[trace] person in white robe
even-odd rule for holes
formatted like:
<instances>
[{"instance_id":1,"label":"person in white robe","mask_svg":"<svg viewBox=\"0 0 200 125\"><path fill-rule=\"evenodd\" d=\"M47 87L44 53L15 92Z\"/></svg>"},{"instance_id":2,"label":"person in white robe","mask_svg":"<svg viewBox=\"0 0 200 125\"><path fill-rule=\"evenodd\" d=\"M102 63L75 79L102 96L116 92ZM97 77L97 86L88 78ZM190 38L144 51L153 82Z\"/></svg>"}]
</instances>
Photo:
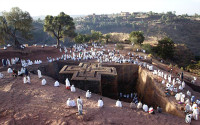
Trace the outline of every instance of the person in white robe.
<instances>
[{"instance_id":1,"label":"person in white robe","mask_svg":"<svg viewBox=\"0 0 200 125\"><path fill-rule=\"evenodd\" d=\"M143 110L146 112L148 112L148 106L145 104L143 104Z\"/></svg>"},{"instance_id":2,"label":"person in white robe","mask_svg":"<svg viewBox=\"0 0 200 125\"><path fill-rule=\"evenodd\" d=\"M76 92L76 90L73 84L71 87L71 92Z\"/></svg>"},{"instance_id":3,"label":"person in white robe","mask_svg":"<svg viewBox=\"0 0 200 125\"><path fill-rule=\"evenodd\" d=\"M43 86L46 85L46 79L42 79L42 84Z\"/></svg>"},{"instance_id":4,"label":"person in white robe","mask_svg":"<svg viewBox=\"0 0 200 125\"><path fill-rule=\"evenodd\" d=\"M27 76L27 83L31 83L30 78L30 76Z\"/></svg>"},{"instance_id":5,"label":"person in white robe","mask_svg":"<svg viewBox=\"0 0 200 125\"><path fill-rule=\"evenodd\" d=\"M182 93L177 93L175 96L176 100L179 101L180 101Z\"/></svg>"},{"instance_id":6,"label":"person in white robe","mask_svg":"<svg viewBox=\"0 0 200 125\"><path fill-rule=\"evenodd\" d=\"M183 80L182 85L183 90L185 87L185 82Z\"/></svg>"},{"instance_id":7,"label":"person in white robe","mask_svg":"<svg viewBox=\"0 0 200 125\"><path fill-rule=\"evenodd\" d=\"M59 87L59 82L57 80L54 84L55 87Z\"/></svg>"},{"instance_id":8,"label":"person in white robe","mask_svg":"<svg viewBox=\"0 0 200 125\"><path fill-rule=\"evenodd\" d=\"M27 79L25 75L23 78L24 85L25 84L27 83Z\"/></svg>"},{"instance_id":9,"label":"person in white robe","mask_svg":"<svg viewBox=\"0 0 200 125\"><path fill-rule=\"evenodd\" d=\"M118 99L116 102L116 107L122 107L122 104L120 100Z\"/></svg>"},{"instance_id":10,"label":"person in white robe","mask_svg":"<svg viewBox=\"0 0 200 125\"><path fill-rule=\"evenodd\" d=\"M191 111L191 106L188 102L185 107L185 112L187 113Z\"/></svg>"},{"instance_id":11,"label":"person in white robe","mask_svg":"<svg viewBox=\"0 0 200 125\"><path fill-rule=\"evenodd\" d=\"M88 100L91 96L91 95L89 91L88 89L86 93L86 97Z\"/></svg>"},{"instance_id":12,"label":"person in white robe","mask_svg":"<svg viewBox=\"0 0 200 125\"><path fill-rule=\"evenodd\" d=\"M191 93L188 89L187 94L187 95L191 97Z\"/></svg>"},{"instance_id":13,"label":"person in white robe","mask_svg":"<svg viewBox=\"0 0 200 125\"><path fill-rule=\"evenodd\" d=\"M39 69L37 70L38 74L38 78L42 78L42 75L40 70Z\"/></svg>"},{"instance_id":14,"label":"person in white robe","mask_svg":"<svg viewBox=\"0 0 200 125\"><path fill-rule=\"evenodd\" d=\"M83 102L81 98L79 97L81 96L78 96L77 101L77 106L79 104L83 105Z\"/></svg>"},{"instance_id":15,"label":"person in white robe","mask_svg":"<svg viewBox=\"0 0 200 125\"><path fill-rule=\"evenodd\" d=\"M185 99L185 94L182 94L181 96L181 100L180 100L183 104Z\"/></svg>"},{"instance_id":16,"label":"person in white robe","mask_svg":"<svg viewBox=\"0 0 200 125\"><path fill-rule=\"evenodd\" d=\"M199 111L198 107L194 107L193 112L193 118L196 120L198 120L199 116Z\"/></svg>"},{"instance_id":17,"label":"person in white robe","mask_svg":"<svg viewBox=\"0 0 200 125\"><path fill-rule=\"evenodd\" d=\"M65 81L66 85L66 89L70 90L70 83L67 77Z\"/></svg>"},{"instance_id":18,"label":"person in white robe","mask_svg":"<svg viewBox=\"0 0 200 125\"><path fill-rule=\"evenodd\" d=\"M194 102L192 106L192 111L196 108L198 107L196 103Z\"/></svg>"},{"instance_id":19,"label":"person in white robe","mask_svg":"<svg viewBox=\"0 0 200 125\"><path fill-rule=\"evenodd\" d=\"M8 68L7 72L9 73L13 73L13 70L10 68Z\"/></svg>"},{"instance_id":20,"label":"person in white robe","mask_svg":"<svg viewBox=\"0 0 200 125\"><path fill-rule=\"evenodd\" d=\"M154 114L154 110L153 107L150 107L148 112L150 113L148 114Z\"/></svg>"},{"instance_id":21,"label":"person in white robe","mask_svg":"<svg viewBox=\"0 0 200 125\"><path fill-rule=\"evenodd\" d=\"M139 101L138 105L137 103L137 108L140 109L142 108L142 103Z\"/></svg>"},{"instance_id":22,"label":"person in white robe","mask_svg":"<svg viewBox=\"0 0 200 125\"><path fill-rule=\"evenodd\" d=\"M69 97L66 103L67 106L70 107L75 107L76 105L75 101L70 99Z\"/></svg>"},{"instance_id":23,"label":"person in white robe","mask_svg":"<svg viewBox=\"0 0 200 125\"><path fill-rule=\"evenodd\" d=\"M98 106L99 108L103 107L103 101L101 97L98 101L97 107Z\"/></svg>"},{"instance_id":24,"label":"person in white robe","mask_svg":"<svg viewBox=\"0 0 200 125\"><path fill-rule=\"evenodd\" d=\"M192 114L186 114L185 121L185 122L190 124L192 119Z\"/></svg>"}]
</instances>

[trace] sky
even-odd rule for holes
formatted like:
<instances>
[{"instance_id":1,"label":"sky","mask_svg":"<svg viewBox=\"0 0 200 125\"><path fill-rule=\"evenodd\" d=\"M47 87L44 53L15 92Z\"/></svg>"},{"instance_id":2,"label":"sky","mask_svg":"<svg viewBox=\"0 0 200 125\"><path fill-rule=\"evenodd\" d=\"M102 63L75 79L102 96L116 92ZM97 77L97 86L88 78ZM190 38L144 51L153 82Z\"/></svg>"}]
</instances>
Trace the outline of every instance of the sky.
<instances>
[{"instance_id":1,"label":"sky","mask_svg":"<svg viewBox=\"0 0 200 125\"><path fill-rule=\"evenodd\" d=\"M4 11L8 11L13 7L18 7L24 11L28 11L31 15L31 16L52 15L54 16L59 14L60 12L64 12L69 15L86 15L95 13L96 14L108 14L124 12L147 12L151 11L160 13L170 11L176 11L176 15L184 14L188 13L187 14L191 15L196 14L194 13L200 14L200 0L0 0L0 12Z\"/></svg>"}]
</instances>

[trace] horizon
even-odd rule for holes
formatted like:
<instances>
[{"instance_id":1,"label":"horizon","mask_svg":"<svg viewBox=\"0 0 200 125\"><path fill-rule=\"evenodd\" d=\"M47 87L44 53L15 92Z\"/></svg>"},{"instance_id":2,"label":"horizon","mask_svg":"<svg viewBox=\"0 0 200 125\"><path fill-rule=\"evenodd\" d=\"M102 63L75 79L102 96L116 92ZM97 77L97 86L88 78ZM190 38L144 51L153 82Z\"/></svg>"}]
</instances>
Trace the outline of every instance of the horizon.
<instances>
[{"instance_id":1,"label":"horizon","mask_svg":"<svg viewBox=\"0 0 200 125\"><path fill-rule=\"evenodd\" d=\"M0 12L7 11L11 11L9 10L13 7L18 7L24 11L26 11L30 13L30 15L34 17L39 16L53 15L53 16L57 15L61 12L64 12L69 15L90 15L94 13L98 15L105 14L114 14L122 12L149 12L151 11L157 13L165 13L170 11L174 12L175 11L177 16L178 15L186 14L190 15L194 15L195 13L200 14L200 0L175 0L177 1L169 0L142 0L138 1L132 0L117 1L113 0L105 1L107 0L97 1L89 0L81 1L83 0L66 1L62 0L54 1L42 0L44 1L36 0L32 1L22 0L2 0L0 6Z\"/></svg>"}]
</instances>

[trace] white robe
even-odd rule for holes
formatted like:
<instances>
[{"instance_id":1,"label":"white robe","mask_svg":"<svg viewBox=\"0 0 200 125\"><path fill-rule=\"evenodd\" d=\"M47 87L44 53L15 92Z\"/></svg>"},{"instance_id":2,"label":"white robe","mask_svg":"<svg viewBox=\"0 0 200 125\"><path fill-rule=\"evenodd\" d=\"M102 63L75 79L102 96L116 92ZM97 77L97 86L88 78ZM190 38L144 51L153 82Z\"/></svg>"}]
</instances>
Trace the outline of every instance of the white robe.
<instances>
[{"instance_id":1,"label":"white robe","mask_svg":"<svg viewBox=\"0 0 200 125\"><path fill-rule=\"evenodd\" d=\"M187 94L189 96L191 96L191 93L188 89Z\"/></svg>"},{"instance_id":2,"label":"white robe","mask_svg":"<svg viewBox=\"0 0 200 125\"><path fill-rule=\"evenodd\" d=\"M23 81L25 85L27 82L27 78L25 77L27 76L23 77Z\"/></svg>"},{"instance_id":3,"label":"white robe","mask_svg":"<svg viewBox=\"0 0 200 125\"><path fill-rule=\"evenodd\" d=\"M41 71L39 70L37 70L38 74L38 77L41 78L42 76Z\"/></svg>"},{"instance_id":4,"label":"white robe","mask_svg":"<svg viewBox=\"0 0 200 125\"><path fill-rule=\"evenodd\" d=\"M191 114L187 114L185 118L185 122L187 123L191 123L192 115Z\"/></svg>"},{"instance_id":5,"label":"white robe","mask_svg":"<svg viewBox=\"0 0 200 125\"><path fill-rule=\"evenodd\" d=\"M74 100L68 99L66 103L68 107L72 107L76 106L76 104Z\"/></svg>"},{"instance_id":6,"label":"white robe","mask_svg":"<svg viewBox=\"0 0 200 125\"><path fill-rule=\"evenodd\" d=\"M8 68L7 72L10 73L12 73L14 71L10 68Z\"/></svg>"},{"instance_id":7,"label":"white robe","mask_svg":"<svg viewBox=\"0 0 200 125\"><path fill-rule=\"evenodd\" d=\"M175 96L175 97L178 102L181 98L182 93L181 95L181 93L177 93Z\"/></svg>"},{"instance_id":8,"label":"white robe","mask_svg":"<svg viewBox=\"0 0 200 125\"><path fill-rule=\"evenodd\" d=\"M71 92L76 92L76 90L73 84L71 87Z\"/></svg>"},{"instance_id":9,"label":"white robe","mask_svg":"<svg viewBox=\"0 0 200 125\"><path fill-rule=\"evenodd\" d=\"M103 107L103 101L102 100L98 100L98 107L101 107L99 108Z\"/></svg>"},{"instance_id":10,"label":"white robe","mask_svg":"<svg viewBox=\"0 0 200 125\"><path fill-rule=\"evenodd\" d=\"M46 80L44 79L42 79L42 85L46 85Z\"/></svg>"},{"instance_id":11,"label":"white robe","mask_svg":"<svg viewBox=\"0 0 200 125\"><path fill-rule=\"evenodd\" d=\"M90 98L91 96L91 95L88 89L86 93L86 98Z\"/></svg>"},{"instance_id":12,"label":"white robe","mask_svg":"<svg viewBox=\"0 0 200 125\"><path fill-rule=\"evenodd\" d=\"M142 108L142 103L140 101L137 105L137 108L140 109Z\"/></svg>"},{"instance_id":13,"label":"white robe","mask_svg":"<svg viewBox=\"0 0 200 125\"><path fill-rule=\"evenodd\" d=\"M185 82L183 80L182 85L183 90L185 87Z\"/></svg>"},{"instance_id":14,"label":"white robe","mask_svg":"<svg viewBox=\"0 0 200 125\"><path fill-rule=\"evenodd\" d=\"M69 78L66 78L65 83L66 83L66 87L70 87L70 83L68 79Z\"/></svg>"},{"instance_id":15,"label":"white robe","mask_svg":"<svg viewBox=\"0 0 200 125\"><path fill-rule=\"evenodd\" d=\"M182 94L181 97L181 102L184 103L185 95L186 94Z\"/></svg>"},{"instance_id":16,"label":"white robe","mask_svg":"<svg viewBox=\"0 0 200 125\"><path fill-rule=\"evenodd\" d=\"M54 84L55 87L58 87L59 86L59 82L57 80Z\"/></svg>"},{"instance_id":17,"label":"white robe","mask_svg":"<svg viewBox=\"0 0 200 125\"><path fill-rule=\"evenodd\" d=\"M193 118L196 120L198 120L199 114L199 109L197 108L193 110Z\"/></svg>"},{"instance_id":18,"label":"white robe","mask_svg":"<svg viewBox=\"0 0 200 125\"><path fill-rule=\"evenodd\" d=\"M148 112L148 107L145 103L143 106L143 110L146 112Z\"/></svg>"},{"instance_id":19,"label":"white robe","mask_svg":"<svg viewBox=\"0 0 200 125\"><path fill-rule=\"evenodd\" d=\"M191 110L191 105L190 104L186 104L185 109L186 112L190 112Z\"/></svg>"},{"instance_id":20,"label":"white robe","mask_svg":"<svg viewBox=\"0 0 200 125\"><path fill-rule=\"evenodd\" d=\"M116 103L116 107L122 107L122 105L121 101L117 100Z\"/></svg>"},{"instance_id":21,"label":"white robe","mask_svg":"<svg viewBox=\"0 0 200 125\"><path fill-rule=\"evenodd\" d=\"M30 77L28 75L27 77L27 83L32 83L30 81Z\"/></svg>"}]
</instances>

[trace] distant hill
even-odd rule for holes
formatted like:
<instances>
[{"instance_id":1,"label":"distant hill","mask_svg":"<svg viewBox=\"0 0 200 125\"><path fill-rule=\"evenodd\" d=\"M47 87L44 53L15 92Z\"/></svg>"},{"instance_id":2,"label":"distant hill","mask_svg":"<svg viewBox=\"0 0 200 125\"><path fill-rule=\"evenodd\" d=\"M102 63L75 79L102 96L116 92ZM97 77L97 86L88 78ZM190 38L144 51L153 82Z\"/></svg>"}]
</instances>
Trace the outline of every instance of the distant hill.
<instances>
[{"instance_id":1,"label":"distant hill","mask_svg":"<svg viewBox=\"0 0 200 125\"><path fill-rule=\"evenodd\" d=\"M38 16L33 16L31 17L35 20L38 20L40 18L42 20L44 20L46 16L47 15L42 15ZM82 17L86 15L69 15L73 18Z\"/></svg>"},{"instance_id":2,"label":"distant hill","mask_svg":"<svg viewBox=\"0 0 200 125\"><path fill-rule=\"evenodd\" d=\"M175 14L171 12L163 13L159 13L147 12L149 13L138 12L130 13L126 12L122 12L117 14L103 15L95 15L95 14L77 18L74 19L76 26L76 31L82 33L90 33L91 30L101 31L102 33L119 32L125 33L129 33L133 31L139 31L137 30L143 31L146 38L153 37L151 36L157 37L158 40L164 37L164 36L168 36L173 39L174 43L179 43L187 45L188 49L189 47L195 55L200 56L200 50L199 52L200 44L200 16L198 15L194 16L182 15L175 15Z\"/></svg>"}]
</instances>

